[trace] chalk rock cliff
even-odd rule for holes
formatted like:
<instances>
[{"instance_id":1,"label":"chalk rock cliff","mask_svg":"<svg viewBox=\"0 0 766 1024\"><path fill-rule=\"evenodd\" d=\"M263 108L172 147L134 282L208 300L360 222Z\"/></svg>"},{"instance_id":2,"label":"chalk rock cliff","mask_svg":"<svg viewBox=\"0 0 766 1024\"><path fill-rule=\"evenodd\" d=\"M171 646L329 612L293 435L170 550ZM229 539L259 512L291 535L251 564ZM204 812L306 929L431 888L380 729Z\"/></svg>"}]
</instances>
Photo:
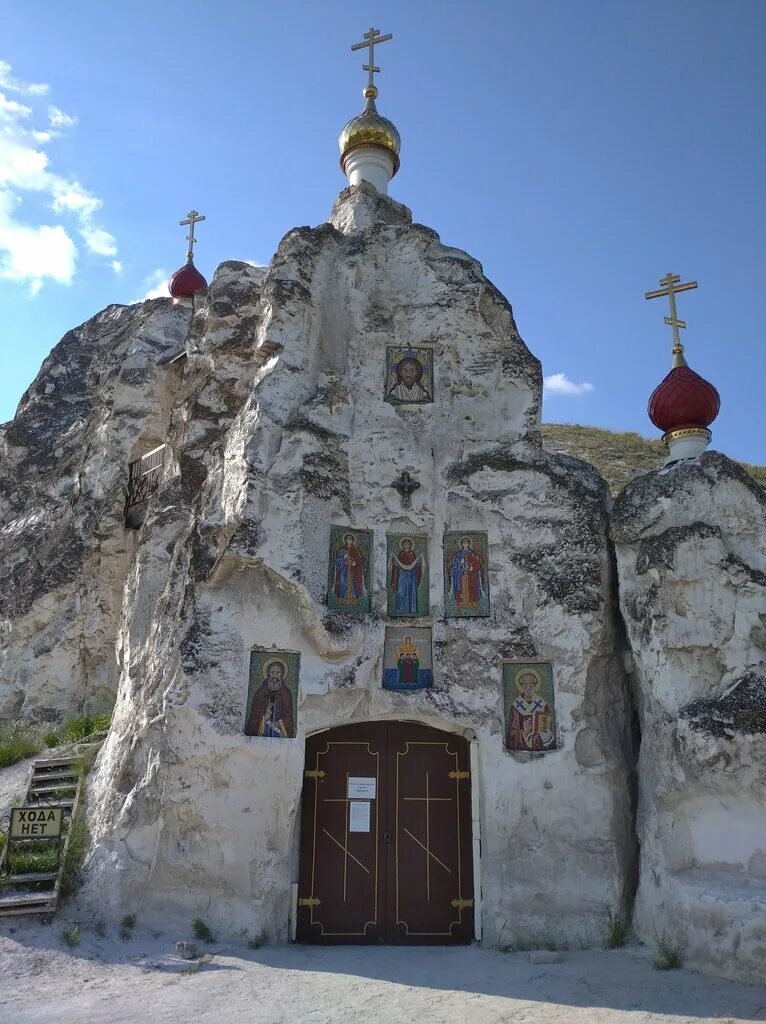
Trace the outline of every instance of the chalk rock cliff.
<instances>
[{"instance_id":1,"label":"chalk rock cliff","mask_svg":"<svg viewBox=\"0 0 766 1024\"><path fill-rule=\"evenodd\" d=\"M93 842L83 898L111 917L138 911L144 920L187 922L197 914L225 933L265 930L274 938L286 938L291 883L296 880L304 736L355 719L408 719L473 736L478 740L483 928L489 942L553 933L562 941L601 941L607 912L620 913L631 894L633 857L629 700L620 642L606 486L594 468L578 460L543 452L539 434L541 368L519 337L509 305L465 252L444 246L433 231L412 223L409 211L364 184L341 193L329 223L288 233L266 272L242 264L223 263L191 322L185 366L169 419L163 481L143 524L126 574L117 648L119 683L113 724L90 789ZM435 685L406 695L382 689L387 531L429 534ZM551 659L555 668L557 748L544 754L505 751L500 657ZM250 649L296 650L302 655L296 739L276 742L242 735ZM441 545L444 530L487 531L492 609L489 619L444 619ZM352 620L327 610L328 539L333 522L374 530L372 615ZM386 345L432 345L435 371L433 404L395 407L384 400ZM390 484L404 468L421 483L408 510Z\"/></svg>"},{"instance_id":2,"label":"chalk rock cliff","mask_svg":"<svg viewBox=\"0 0 766 1024\"><path fill-rule=\"evenodd\" d=\"M636 932L650 945L662 933L684 950L688 962L750 981L766 978L766 531L766 492L733 462L716 452L633 480L614 505L614 530L620 585L620 603L631 647L642 734L639 768L640 794L637 829L640 842L640 879L635 908Z\"/></svg>"},{"instance_id":3,"label":"chalk rock cliff","mask_svg":"<svg viewBox=\"0 0 766 1024\"><path fill-rule=\"evenodd\" d=\"M85 703L92 711L110 710L117 692L115 647L125 575L135 548L135 535L123 530L123 492L130 458L164 439L176 376L159 362L183 345L189 312L161 300L130 307L111 306L65 336L42 365L39 374L22 399L14 420L0 429L0 719L35 718L43 720L79 711Z\"/></svg>"}]
</instances>

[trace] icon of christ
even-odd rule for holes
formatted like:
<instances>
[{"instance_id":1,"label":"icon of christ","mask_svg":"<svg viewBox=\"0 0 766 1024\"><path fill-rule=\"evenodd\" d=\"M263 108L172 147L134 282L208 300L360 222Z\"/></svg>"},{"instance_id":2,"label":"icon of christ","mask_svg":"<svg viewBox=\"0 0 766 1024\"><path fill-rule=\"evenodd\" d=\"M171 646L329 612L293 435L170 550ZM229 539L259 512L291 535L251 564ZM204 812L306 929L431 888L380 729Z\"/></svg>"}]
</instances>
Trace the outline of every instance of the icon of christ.
<instances>
[{"instance_id":1,"label":"icon of christ","mask_svg":"<svg viewBox=\"0 0 766 1024\"><path fill-rule=\"evenodd\" d=\"M391 553L389 560L389 583L395 599L394 615L416 615L423 614L419 606L419 587L427 566L423 554L415 554L413 540L409 537L405 537L400 540L399 553Z\"/></svg>"}]
</instances>

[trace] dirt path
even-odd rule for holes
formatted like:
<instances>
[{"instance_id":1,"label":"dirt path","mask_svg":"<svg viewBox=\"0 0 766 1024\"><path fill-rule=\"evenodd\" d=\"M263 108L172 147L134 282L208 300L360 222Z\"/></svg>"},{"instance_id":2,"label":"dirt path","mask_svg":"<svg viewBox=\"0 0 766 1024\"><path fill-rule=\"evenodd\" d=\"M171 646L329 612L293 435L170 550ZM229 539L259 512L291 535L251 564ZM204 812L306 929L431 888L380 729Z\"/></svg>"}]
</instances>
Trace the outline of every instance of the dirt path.
<instances>
[{"instance_id":1,"label":"dirt path","mask_svg":"<svg viewBox=\"0 0 766 1024\"><path fill-rule=\"evenodd\" d=\"M472 1024L605 1024L705 1024L712 1022L766 1021L766 987L749 987L685 971L654 972L643 950L563 953L559 965L531 966L527 955L470 949L265 947L251 952L243 944L223 943L208 947L213 957L195 973L180 973L190 965L175 956L173 940L137 932L131 941L86 932L76 950L61 948L62 923L13 925L7 921L0 924L0 1020L21 1024L45 1024L66 1019L82 1024L322 1024L453 1024L467 1020Z\"/></svg>"}]
</instances>

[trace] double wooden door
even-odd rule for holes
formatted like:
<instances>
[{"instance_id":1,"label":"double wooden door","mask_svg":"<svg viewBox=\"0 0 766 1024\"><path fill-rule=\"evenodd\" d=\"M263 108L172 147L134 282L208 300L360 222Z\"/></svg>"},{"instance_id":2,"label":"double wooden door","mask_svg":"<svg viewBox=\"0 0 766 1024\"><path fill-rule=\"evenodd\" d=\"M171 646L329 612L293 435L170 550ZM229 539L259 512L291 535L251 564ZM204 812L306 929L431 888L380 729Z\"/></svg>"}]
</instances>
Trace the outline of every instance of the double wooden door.
<instances>
[{"instance_id":1,"label":"double wooden door","mask_svg":"<svg viewBox=\"0 0 766 1024\"><path fill-rule=\"evenodd\" d=\"M473 935L473 884L469 744L464 738L413 723L377 722L344 726L307 738L303 794L297 929L297 941L311 943L457 944L469 942Z\"/></svg>"}]
</instances>

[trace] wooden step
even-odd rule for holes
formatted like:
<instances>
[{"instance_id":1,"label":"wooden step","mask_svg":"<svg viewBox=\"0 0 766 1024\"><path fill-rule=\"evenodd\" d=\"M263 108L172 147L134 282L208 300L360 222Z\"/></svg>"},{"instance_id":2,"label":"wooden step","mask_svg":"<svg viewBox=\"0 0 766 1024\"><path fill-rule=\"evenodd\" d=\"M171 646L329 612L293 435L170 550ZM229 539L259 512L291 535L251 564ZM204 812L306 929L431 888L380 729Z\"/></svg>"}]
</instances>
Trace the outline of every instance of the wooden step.
<instances>
[{"instance_id":1,"label":"wooden step","mask_svg":"<svg viewBox=\"0 0 766 1024\"><path fill-rule=\"evenodd\" d=\"M34 779L28 792L28 798L40 794L60 791L70 789L76 789L78 782L60 782L49 785L37 785Z\"/></svg>"},{"instance_id":2,"label":"wooden step","mask_svg":"<svg viewBox=\"0 0 766 1024\"><path fill-rule=\"evenodd\" d=\"M43 807L48 808L53 807L72 808L74 804L74 800L66 798L68 799L45 799L41 801L34 801L25 803L24 807L33 807L31 808ZM29 793L28 798L34 795L34 793Z\"/></svg>"},{"instance_id":3,"label":"wooden step","mask_svg":"<svg viewBox=\"0 0 766 1024\"><path fill-rule=\"evenodd\" d=\"M41 770L35 769L33 772L32 783L43 780L58 779L74 779L76 783L78 777L78 773L74 771L53 771Z\"/></svg>"},{"instance_id":4,"label":"wooden step","mask_svg":"<svg viewBox=\"0 0 766 1024\"><path fill-rule=\"evenodd\" d=\"M45 768L52 768L56 767L65 768L72 768L73 756L69 754L69 756L57 758L37 759L34 762L33 769Z\"/></svg>"},{"instance_id":5,"label":"wooden step","mask_svg":"<svg viewBox=\"0 0 766 1024\"><path fill-rule=\"evenodd\" d=\"M58 876L58 871L50 872L36 872L4 876L0 876L0 885L12 885L26 883L49 881L55 881ZM45 893L40 894L45 896Z\"/></svg>"},{"instance_id":6,"label":"wooden step","mask_svg":"<svg viewBox=\"0 0 766 1024\"><path fill-rule=\"evenodd\" d=\"M47 891L41 892L28 891L3 894L0 898L0 911L23 905L38 905L42 903L49 904L51 900L52 893Z\"/></svg>"},{"instance_id":7,"label":"wooden step","mask_svg":"<svg viewBox=\"0 0 766 1024\"><path fill-rule=\"evenodd\" d=\"M55 905L52 903L43 905L31 905L27 907L5 908L0 907L0 918L32 914L44 914L53 915L56 909Z\"/></svg>"}]
</instances>

